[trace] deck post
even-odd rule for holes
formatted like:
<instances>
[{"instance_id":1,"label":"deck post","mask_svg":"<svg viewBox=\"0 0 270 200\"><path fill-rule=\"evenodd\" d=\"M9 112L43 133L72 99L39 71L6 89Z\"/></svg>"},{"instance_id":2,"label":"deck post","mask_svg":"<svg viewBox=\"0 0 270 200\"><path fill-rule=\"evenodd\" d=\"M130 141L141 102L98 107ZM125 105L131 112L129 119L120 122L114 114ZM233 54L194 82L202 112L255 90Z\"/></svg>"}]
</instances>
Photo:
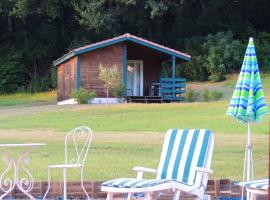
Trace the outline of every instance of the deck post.
<instances>
[{"instance_id":1,"label":"deck post","mask_svg":"<svg viewBox=\"0 0 270 200\"><path fill-rule=\"evenodd\" d=\"M77 91L81 90L80 89L80 77L81 79L80 74L80 59L78 55L77 58Z\"/></svg>"},{"instance_id":2,"label":"deck post","mask_svg":"<svg viewBox=\"0 0 270 200\"><path fill-rule=\"evenodd\" d=\"M123 56L123 81L125 89L124 95L126 96L127 94L127 89L126 91L127 87L127 44L124 44L123 51L124 49Z\"/></svg>"},{"instance_id":3,"label":"deck post","mask_svg":"<svg viewBox=\"0 0 270 200\"><path fill-rule=\"evenodd\" d=\"M176 60L175 56L172 56L172 71L173 85L175 85L176 70ZM175 94L174 90L175 92L175 87L171 88L173 89L173 99L175 99Z\"/></svg>"},{"instance_id":4,"label":"deck post","mask_svg":"<svg viewBox=\"0 0 270 200\"><path fill-rule=\"evenodd\" d=\"M172 56L172 78L175 79L176 69L176 61L175 56Z\"/></svg>"}]
</instances>

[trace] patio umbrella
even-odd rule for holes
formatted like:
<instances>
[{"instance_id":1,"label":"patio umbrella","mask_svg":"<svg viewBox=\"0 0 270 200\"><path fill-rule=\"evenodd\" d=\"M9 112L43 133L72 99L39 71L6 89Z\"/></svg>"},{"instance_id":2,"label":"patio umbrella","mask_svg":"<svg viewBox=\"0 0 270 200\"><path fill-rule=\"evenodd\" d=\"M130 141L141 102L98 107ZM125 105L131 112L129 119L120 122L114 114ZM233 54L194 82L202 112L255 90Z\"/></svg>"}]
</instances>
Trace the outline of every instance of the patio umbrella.
<instances>
[{"instance_id":1,"label":"patio umbrella","mask_svg":"<svg viewBox=\"0 0 270 200\"><path fill-rule=\"evenodd\" d=\"M245 156L243 177L243 181L248 181L254 178L253 171L253 161L251 139L251 123L253 122L257 123L261 121L262 117L268 113L267 109L263 91L261 82L260 77L258 66L253 38L250 38L249 40L241 70L234 92L231 100L226 114L236 119L241 122L247 123L248 127L247 139L247 143L245 151Z\"/></svg>"}]
</instances>

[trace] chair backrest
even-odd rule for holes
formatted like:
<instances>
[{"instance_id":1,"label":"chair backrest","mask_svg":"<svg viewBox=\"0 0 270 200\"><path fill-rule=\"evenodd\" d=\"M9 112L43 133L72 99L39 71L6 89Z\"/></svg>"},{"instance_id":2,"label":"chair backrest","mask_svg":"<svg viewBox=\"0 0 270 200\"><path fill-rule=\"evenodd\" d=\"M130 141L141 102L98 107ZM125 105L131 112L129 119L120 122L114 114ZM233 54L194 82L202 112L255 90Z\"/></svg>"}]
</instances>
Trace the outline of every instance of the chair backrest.
<instances>
[{"instance_id":1,"label":"chair backrest","mask_svg":"<svg viewBox=\"0 0 270 200\"><path fill-rule=\"evenodd\" d=\"M172 179L191 185L195 184L197 172L195 171L195 167L202 167L210 169L211 162L213 150L214 142L213 134L210 130L202 129L184 130L172 129L167 132L164 141L159 165L158 170L157 179ZM202 183L207 185L207 180Z\"/></svg>"},{"instance_id":2,"label":"chair backrest","mask_svg":"<svg viewBox=\"0 0 270 200\"><path fill-rule=\"evenodd\" d=\"M67 134L65 138L65 164L79 164L84 165L89 149L91 143L92 137L92 130L89 128L85 126L81 126L74 129Z\"/></svg>"}]
</instances>

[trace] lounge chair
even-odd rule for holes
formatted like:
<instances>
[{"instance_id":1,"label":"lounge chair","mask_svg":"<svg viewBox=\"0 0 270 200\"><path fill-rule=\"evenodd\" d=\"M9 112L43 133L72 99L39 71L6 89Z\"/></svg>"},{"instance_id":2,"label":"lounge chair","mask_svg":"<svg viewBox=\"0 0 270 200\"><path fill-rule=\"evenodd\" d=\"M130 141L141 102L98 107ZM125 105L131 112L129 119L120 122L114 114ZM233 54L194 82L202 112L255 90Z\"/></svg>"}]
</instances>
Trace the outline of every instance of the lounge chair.
<instances>
[{"instance_id":1,"label":"lounge chair","mask_svg":"<svg viewBox=\"0 0 270 200\"><path fill-rule=\"evenodd\" d=\"M115 193L128 193L127 199L130 199L134 195L143 193L145 199L156 199L160 192L164 190L170 190L174 192L173 200L178 200L182 191L194 195L199 199L210 199L210 196L205 194L207 184L209 175L212 171L210 168L214 144L214 138L212 132L209 130L202 129L184 130L173 129L168 131L167 131L163 145L159 166L157 170L143 167L134 167L133 170L137 172L137 178L121 178L108 181L102 184L101 190L107 192L107 200L113 199ZM152 173L156 173L156 179L143 179L144 172Z\"/></svg>"},{"instance_id":2,"label":"lounge chair","mask_svg":"<svg viewBox=\"0 0 270 200\"><path fill-rule=\"evenodd\" d=\"M247 181L236 183L236 185L240 185L238 186L245 188L247 193L247 200L255 200L257 196L262 195L268 195L269 185L269 179L259 179L257 180ZM258 197L257 199L259 199ZM242 198L243 200L243 197Z\"/></svg>"}]
</instances>

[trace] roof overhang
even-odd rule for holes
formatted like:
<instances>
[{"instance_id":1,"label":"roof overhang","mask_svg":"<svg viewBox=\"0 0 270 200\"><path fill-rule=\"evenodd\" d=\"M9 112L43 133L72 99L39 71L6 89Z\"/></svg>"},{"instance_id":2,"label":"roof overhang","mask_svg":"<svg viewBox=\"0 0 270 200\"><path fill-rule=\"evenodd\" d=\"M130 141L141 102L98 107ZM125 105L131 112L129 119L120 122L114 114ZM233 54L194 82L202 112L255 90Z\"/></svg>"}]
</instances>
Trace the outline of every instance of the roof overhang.
<instances>
[{"instance_id":1,"label":"roof overhang","mask_svg":"<svg viewBox=\"0 0 270 200\"><path fill-rule=\"evenodd\" d=\"M124 34L124 35L110 39L106 40L79 48L73 50L59 58L53 62L53 65L56 66L62 63L75 56L88 52L101 48L115 44L128 41L136 43L147 47L176 57L182 59L186 61L191 61L191 56L187 54L181 52L152 42L129 34Z\"/></svg>"}]
</instances>

